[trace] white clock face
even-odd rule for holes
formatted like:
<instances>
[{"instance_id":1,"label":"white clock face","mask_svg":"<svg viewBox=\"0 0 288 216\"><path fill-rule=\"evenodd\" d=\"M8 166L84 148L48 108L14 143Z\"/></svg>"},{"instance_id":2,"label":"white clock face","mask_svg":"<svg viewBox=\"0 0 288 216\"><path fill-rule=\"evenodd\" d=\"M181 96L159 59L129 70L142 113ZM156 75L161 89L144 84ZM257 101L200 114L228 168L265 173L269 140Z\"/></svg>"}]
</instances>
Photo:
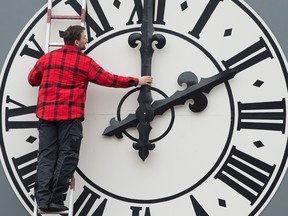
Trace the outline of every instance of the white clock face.
<instances>
[{"instance_id":1,"label":"white clock face","mask_svg":"<svg viewBox=\"0 0 288 216\"><path fill-rule=\"evenodd\" d=\"M173 1L157 0L156 5L154 23L155 32L163 35L166 39L166 44L163 49L154 48L152 63L153 86L152 95L154 101L163 99L172 95L177 91L184 91L188 86L178 86L177 79L185 71L193 72L200 79L209 77L235 67L239 72L234 78L213 88L209 94L205 94L209 103L205 110L196 113L189 110L189 104L195 103L192 99L167 111L162 115L156 115L151 124L150 140L156 145L144 162L139 158L138 153L132 146L139 136L137 129L133 127L124 131L122 139L101 135L114 117L121 121L129 114L134 114L139 105L137 101L139 88L121 89L106 88L90 84L87 97L86 116L84 123L84 137L82 142L79 165L75 174L76 180L76 191L74 201L75 215L94 215L109 216L118 215L147 216L234 215L259 215L271 199L283 177L286 170L287 150L287 120L286 112L287 90L287 66L277 42L270 31L260 18L242 1L215 0ZM13 189L29 212L32 208L38 143L37 120L34 113L38 89L29 87L27 80L28 73L40 56L44 54L46 11L44 7L34 16L21 33L11 50L1 74L1 99L2 103L1 122L2 135L1 148L2 162ZM138 1L99 0L89 2L87 9L87 35L89 39L85 53L92 57L105 69L116 74L139 77L141 69L140 45L136 48L131 48L128 43L128 37L135 32L140 32L142 4ZM54 13L75 13L79 10L81 2L74 0L55 0L53 9ZM62 40L59 33L75 22L55 21L52 25L52 38L57 42Z\"/></svg>"}]
</instances>

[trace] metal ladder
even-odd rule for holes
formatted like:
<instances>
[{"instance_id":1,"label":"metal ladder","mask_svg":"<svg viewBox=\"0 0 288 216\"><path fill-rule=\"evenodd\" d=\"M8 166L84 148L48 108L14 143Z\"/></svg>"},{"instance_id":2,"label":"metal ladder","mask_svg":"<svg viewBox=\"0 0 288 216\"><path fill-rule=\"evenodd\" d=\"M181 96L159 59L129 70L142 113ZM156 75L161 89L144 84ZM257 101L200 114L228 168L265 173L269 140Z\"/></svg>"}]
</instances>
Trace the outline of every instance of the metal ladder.
<instances>
[{"instance_id":1,"label":"metal ladder","mask_svg":"<svg viewBox=\"0 0 288 216\"><path fill-rule=\"evenodd\" d=\"M44 212L38 209L38 207L37 202L35 197L34 201L33 216L44 215L53 215L57 214L64 215L73 216L73 196L75 188L75 180L74 175L71 179L70 183L69 196L69 209L65 211L53 212Z\"/></svg>"},{"instance_id":2,"label":"metal ladder","mask_svg":"<svg viewBox=\"0 0 288 216\"><path fill-rule=\"evenodd\" d=\"M58 20L80 20L81 24L79 25L84 26L85 26L86 7L87 0L82 0L82 7L81 14L80 16L70 15L53 15L52 12L52 4L53 0L48 0L47 15L47 23L46 32L45 49L45 53L49 52L49 47L52 46L61 46L64 44L62 43L54 43L50 42L51 28L51 22L53 19Z\"/></svg>"}]
</instances>

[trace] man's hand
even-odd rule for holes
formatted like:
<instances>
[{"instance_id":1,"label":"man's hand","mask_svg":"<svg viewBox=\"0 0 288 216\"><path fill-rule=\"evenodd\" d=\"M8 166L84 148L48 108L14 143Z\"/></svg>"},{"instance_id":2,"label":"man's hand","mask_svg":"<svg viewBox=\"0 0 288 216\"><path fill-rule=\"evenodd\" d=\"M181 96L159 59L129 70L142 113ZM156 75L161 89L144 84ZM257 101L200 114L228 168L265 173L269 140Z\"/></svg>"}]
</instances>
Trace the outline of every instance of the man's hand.
<instances>
[{"instance_id":1,"label":"man's hand","mask_svg":"<svg viewBox=\"0 0 288 216\"><path fill-rule=\"evenodd\" d=\"M141 86L143 85L147 85L151 86L153 79L151 76L143 76L138 78L139 80L138 84Z\"/></svg>"}]
</instances>

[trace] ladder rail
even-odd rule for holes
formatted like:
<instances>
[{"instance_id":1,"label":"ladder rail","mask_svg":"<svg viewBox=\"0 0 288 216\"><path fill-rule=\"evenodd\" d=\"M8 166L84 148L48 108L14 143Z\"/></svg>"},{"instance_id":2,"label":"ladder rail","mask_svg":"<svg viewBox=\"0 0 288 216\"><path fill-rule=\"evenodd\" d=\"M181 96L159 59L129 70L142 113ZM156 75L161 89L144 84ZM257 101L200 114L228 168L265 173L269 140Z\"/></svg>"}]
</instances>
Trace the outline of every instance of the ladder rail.
<instances>
[{"instance_id":1,"label":"ladder rail","mask_svg":"<svg viewBox=\"0 0 288 216\"><path fill-rule=\"evenodd\" d=\"M37 216L38 214L38 208L35 196L34 199L34 203L33 208L34 206L33 211L33 216Z\"/></svg>"},{"instance_id":2,"label":"ladder rail","mask_svg":"<svg viewBox=\"0 0 288 216\"><path fill-rule=\"evenodd\" d=\"M69 201L69 205L68 216L73 216L74 205L73 201L75 188L75 180L74 175L72 179L71 178L71 183L72 185L70 189ZM73 182L74 180L74 184Z\"/></svg>"},{"instance_id":3,"label":"ladder rail","mask_svg":"<svg viewBox=\"0 0 288 216\"><path fill-rule=\"evenodd\" d=\"M81 19L81 26L85 27L83 26L85 26L86 14L86 9L87 1L86 0L82 0L82 4Z\"/></svg>"},{"instance_id":4,"label":"ladder rail","mask_svg":"<svg viewBox=\"0 0 288 216\"><path fill-rule=\"evenodd\" d=\"M51 24L52 8L52 0L48 0L47 11L47 20L46 31L45 46L45 53L49 52L50 34L51 36Z\"/></svg>"}]
</instances>

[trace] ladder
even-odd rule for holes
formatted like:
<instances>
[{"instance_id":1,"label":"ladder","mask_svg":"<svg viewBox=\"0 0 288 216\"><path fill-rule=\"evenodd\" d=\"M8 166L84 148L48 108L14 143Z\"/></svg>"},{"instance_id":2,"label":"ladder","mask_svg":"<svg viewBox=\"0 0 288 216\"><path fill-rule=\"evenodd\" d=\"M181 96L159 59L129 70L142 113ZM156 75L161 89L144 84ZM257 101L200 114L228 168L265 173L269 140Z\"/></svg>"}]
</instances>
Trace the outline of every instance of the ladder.
<instances>
[{"instance_id":1,"label":"ladder","mask_svg":"<svg viewBox=\"0 0 288 216\"><path fill-rule=\"evenodd\" d=\"M47 23L46 32L45 49L45 53L49 52L49 47L51 46L58 47L56 46L61 46L64 44L62 43L56 43L50 42L51 28L51 22L53 19L58 20L80 20L81 24L80 25L84 27L85 25L86 7L86 0L82 0L82 7L81 14L80 16L62 15L53 15L52 12L52 1L54 0L48 0L47 13Z\"/></svg>"},{"instance_id":2,"label":"ladder","mask_svg":"<svg viewBox=\"0 0 288 216\"><path fill-rule=\"evenodd\" d=\"M73 216L73 196L75 188L75 178L73 175L70 182L69 197L69 209L65 211L53 212L44 212L38 209L36 198L34 200L33 216L44 215L53 215L57 214L64 215Z\"/></svg>"}]
</instances>

